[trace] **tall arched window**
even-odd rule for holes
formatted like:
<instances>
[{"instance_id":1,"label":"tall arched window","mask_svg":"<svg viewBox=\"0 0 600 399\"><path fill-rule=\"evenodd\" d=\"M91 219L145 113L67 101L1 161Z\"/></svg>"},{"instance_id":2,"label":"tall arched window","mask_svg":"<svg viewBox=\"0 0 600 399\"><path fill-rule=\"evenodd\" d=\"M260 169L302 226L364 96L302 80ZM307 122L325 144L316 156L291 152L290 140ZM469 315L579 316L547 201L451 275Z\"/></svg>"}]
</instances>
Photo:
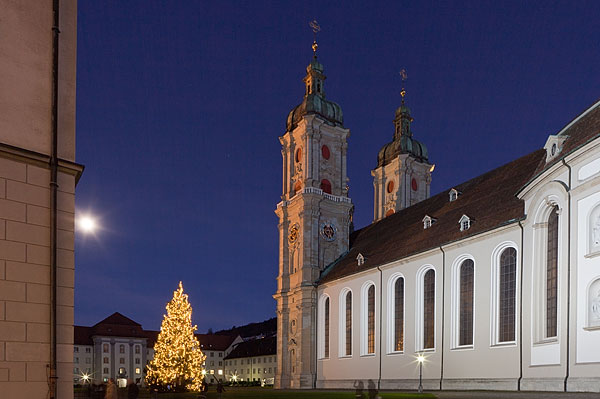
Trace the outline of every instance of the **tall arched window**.
<instances>
[{"instance_id":1,"label":"tall arched window","mask_svg":"<svg viewBox=\"0 0 600 399\"><path fill-rule=\"evenodd\" d=\"M503 250L500 256L498 290L498 342L510 342L515 341L516 305L516 280L517 252L515 248L510 247Z\"/></svg>"},{"instance_id":2,"label":"tall arched window","mask_svg":"<svg viewBox=\"0 0 600 399\"><path fill-rule=\"evenodd\" d=\"M473 345L473 312L474 264L472 259L465 259L460 266L460 288L459 321L459 346Z\"/></svg>"},{"instance_id":3,"label":"tall arched window","mask_svg":"<svg viewBox=\"0 0 600 399\"><path fill-rule=\"evenodd\" d=\"M375 354L375 286L371 285L368 289L367 296L368 300L367 313L367 327L368 331L367 348L367 354Z\"/></svg>"},{"instance_id":4,"label":"tall arched window","mask_svg":"<svg viewBox=\"0 0 600 399\"><path fill-rule=\"evenodd\" d=\"M423 278L423 349L434 349L435 325L435 272L433 269L429 269L425 274Z\"/></svg>"},{"instance_id":5,"label":"tall arched window","mask_svg":"<svg viewBox=\"0 0 600 399\"><path fill-rule=\"evenodd\" d=\"M330 327L330 305L329 298L325 298L324 309L324 318L325 316L324 325L324 357L328 358L329 356L329 339L330 333L329 335Z\"/></svg>"},{"instance_id":6,"label":"tall arched window","mask_svg":"<svg viewBox=\"0 0 600 399\"><path fill-rule=\"evenodd\" d=\"M348 291L345 295L345 307L344 311L345 317L345 329L344 356L352 356L352 292Z\"/></svg>"},{"instance_id":7,"label":"tall arched window","mask_svg":"<svg viewBox=\"0 0 600 399\"><path fill-rule=\"evenodd\" d=\"M558 214L559 208L555 205L548 218L547 228L546 285L546 338L557 337L557 316L558 294L558 235L559 219Z\"/></svg>"},{"instance_id":8,"label":"tall arched window","mask_svg":"<svg viewBox=\"0 0 600 399\"><path fill-rule=\"evenodd\" d=\"M403 351L404 347L404 282L404 278L400 277L396 281L394 285L394 351Z\"/></svg>"},{"instance_id":9,"label":"tall arched window","mask_svg":"<svg viewBox=\"0 0 600 399\"><path fill-rule=\"evenodd\" d=\"M328 295L324 294L319 298L318 307L317 337L318 351L318 358L320 359L329 357L330 341L330 300Z\"/></svg>"}]
</instances>

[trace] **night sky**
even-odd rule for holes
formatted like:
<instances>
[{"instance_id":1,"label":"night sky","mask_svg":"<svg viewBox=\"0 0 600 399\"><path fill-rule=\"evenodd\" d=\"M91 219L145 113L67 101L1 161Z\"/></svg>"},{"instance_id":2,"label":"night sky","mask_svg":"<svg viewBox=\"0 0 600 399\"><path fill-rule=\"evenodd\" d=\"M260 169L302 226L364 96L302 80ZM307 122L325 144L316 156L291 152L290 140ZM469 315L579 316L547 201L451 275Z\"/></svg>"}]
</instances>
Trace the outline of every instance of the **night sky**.
<instances>
[{"instance_id":1,"label":"night sky","mask_svg":"<svg viewBox=\"0 0 600 399\"><path fill-rule=\"evenodd\" d=\"M335 2L313 1L280 2L170 1L79 1L78 23L77 118L77 161L86 167L77 189L77 213L94 213L102 227L94 236L76 235L75 323L90 326L117 310L149 329L159 329L165 305L181 279L190 298L200 333L274 318L278 250L277 219L273 211L281 195L281 155L278 137L284 134L287 113L303 99L305 69L312 56L312 32L307 23L316 18L321 26L318 55L325 68L327 98L342 105L345 127L349 128L348 171L357 229L371 222L373 195L371 174L379 148L392 139L394 110L400 105L401 69L407 69L407 105L412 109L414 137L427 145L434 169L432 195L542 147L550 134L554 134L600 97L600 45L598 28L599 2L447 2Z\"/></svg>"}]
</instances>

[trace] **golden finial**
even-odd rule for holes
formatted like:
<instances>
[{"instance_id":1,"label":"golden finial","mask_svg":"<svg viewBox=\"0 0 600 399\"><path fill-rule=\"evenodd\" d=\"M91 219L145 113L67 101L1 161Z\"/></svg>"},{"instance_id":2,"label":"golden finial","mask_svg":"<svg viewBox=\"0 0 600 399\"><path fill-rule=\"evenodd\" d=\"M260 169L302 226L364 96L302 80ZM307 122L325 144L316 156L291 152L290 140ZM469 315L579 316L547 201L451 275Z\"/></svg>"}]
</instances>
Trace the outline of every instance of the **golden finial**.
<instances>
[{"instance_id":1,"label":"golden finial","mask_svg":"<svg viewBox=\"0 0 600 399\"><path fill-rule=\"evenodd\" d=\"M403 83L405 82L407 78L407 74L405 69L402 69L399 73L402 79L402 88L400 93L402 98L402 105L404 105L404 100L406 93L406 91L404 87L405 84Z\"/></svg>"},{"instance_id":2,"label":"golden finial","mask_svg":"<svg viewBox=\"0 0 600 399\"><path fill-rule=\"evenodd\" d=\"M314 55L315 59L316 57L316 53L318 46L316 39L316 37L317 33L322 29L316 20L312 20L314 21L309 22L309 26L312 28L313 34L313 42L312 47Z\"/></svg>"}]
</instances>

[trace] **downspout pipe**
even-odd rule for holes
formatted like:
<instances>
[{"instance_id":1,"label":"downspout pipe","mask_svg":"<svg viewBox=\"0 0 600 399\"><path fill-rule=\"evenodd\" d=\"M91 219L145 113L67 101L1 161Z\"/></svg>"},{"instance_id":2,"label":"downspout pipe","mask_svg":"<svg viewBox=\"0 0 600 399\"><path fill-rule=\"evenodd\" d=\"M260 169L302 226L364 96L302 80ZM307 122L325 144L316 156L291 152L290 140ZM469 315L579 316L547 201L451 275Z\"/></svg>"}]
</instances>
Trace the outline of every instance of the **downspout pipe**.
<instances>
[{"instance_id":1,"label":"downspout pipe","mask_svg":"<svg viewBox=\"0 0 600 399\"><path fill-rule=\"evenodd\" d=\"M566 367L564 383L564 391L568 392L568 382L570 370L570 317L571 295L571 204L572 196L571 198L572 182L572 170L570 164L569 166L563 157L562 162L568 169L568 179L569 179L567 191L568 199L568 215L567 258L567 310L566 345Z\"/></svg>"},{"instance_id":2,"label":"downspout pipe","mask_svg":"<svg viewBox=\"0 0 600 399\"><path fill-rule=\"evenodd\" d=\"M446 260L446 254L441 245L440 250L443 256L442 265L442 309L441 332L441 354L440 377L440 381L439 386L440 392L443 388L444 366L444 337L445 331L444 327L445 313L444 314L445 306L445 274L446 266L445 268Z\"/></svg>"},{"instance_id":3,"label":"downspout pipe","mask_svg":"<svg viewBox=\"0 0 600 399\"><path fill-rule=\"evenodd\" d=\"M377 271L378 269L380 275L380 279L379 298L380 296L379 305L379 322L378 320L379 328L379 340L378 338L379 346L379 363L378 378L378 382L377 389L379 390L381 389L382 367L382 349L383 345L382 338L382 332L383 322L382 315L383 301L382 303L383 297L382 272L381 267L377 266Z\"/></svg>"},{"instance_id":4,"label":"downspout pipe","mask_svg":"<svg viewBox=\"0 0 600 399\"><path fill-rule=\"evenodd\" d=\"M524 267L523 263L524 259L524 228L520 219L518 223L521 231L520 256L520 264L519 305L519 372L519 376L517 384L517 390L521 392L521 385L523 377L523 284L523 277L524 273L523 271Z\"/></svg>"},{"instance_id":5,"label":"downspout pipe","mask_svg":"<svg viewBox=\"0 0 600 399\"><path fill-rule=\"evenodd\" d=\"M50 352L49 395L50 399L57 399L57 342L57 191L58 185L57 181L58 163L58 107L59 39L59 0L53 0L52 51L52 88L51 137L50 178L50 282Z\"/></svg>"}]
</instances>

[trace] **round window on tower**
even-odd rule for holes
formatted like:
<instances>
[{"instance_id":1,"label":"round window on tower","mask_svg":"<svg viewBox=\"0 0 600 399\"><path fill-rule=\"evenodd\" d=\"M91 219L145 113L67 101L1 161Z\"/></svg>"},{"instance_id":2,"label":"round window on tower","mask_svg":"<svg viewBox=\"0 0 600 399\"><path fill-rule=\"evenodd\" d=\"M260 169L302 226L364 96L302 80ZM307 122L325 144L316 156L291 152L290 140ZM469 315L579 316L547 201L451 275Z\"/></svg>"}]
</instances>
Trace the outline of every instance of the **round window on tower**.
<instances>
[{"instance_id":1,"label":"round window on tower","mask_svg":"<svg viewBox=\"0 0 600 399\"><path fill-rule=\"evenodd\" d=\"M392 193L394 189L394 181L392 180L390 180L387 185L387 191L388 193Z\"/></svg>"},{"instance_id":2,"label":"round window on tower","mask_svg":"<svg viewBox=\"0 0 600 399\"><path fill-rule=\"evenodd\" d=\"M322 157L327 160L330 158L330 151L327 145L323 145L321 151L322 149Z\"/></svg>"},{"instance_id":3,"label":"round window on tower","mask_svg":"<svg viewBox=\"0 0 600 399\"><path fill-rule=\"evenodd\" d=\"M295 157L295 161L297 162L301 162L302 160L302 148L300 147L296 150Z\"/></svg>"},{"instance_id":4,"label":"round window on tower","mask_svg":"<svg viewBox=\"0 0 600 399\"><path fill-rule=\"evenodd\" d=\"M418 184L415 178L412 178L411 185L411 187L413 191L417 191L418 189Z\"/></svg>"},{"instance_id":5,"label":"round window on tower","mask_svg":"<svg viewBox=\"0 0 600 399\"><path fill-rule=\"evenodd\" d=\"M320 187L325 193L330 194L332 193L332 188L330 180L324 179L321 182L321 187Z\"/></svg>"}]
</instances>

